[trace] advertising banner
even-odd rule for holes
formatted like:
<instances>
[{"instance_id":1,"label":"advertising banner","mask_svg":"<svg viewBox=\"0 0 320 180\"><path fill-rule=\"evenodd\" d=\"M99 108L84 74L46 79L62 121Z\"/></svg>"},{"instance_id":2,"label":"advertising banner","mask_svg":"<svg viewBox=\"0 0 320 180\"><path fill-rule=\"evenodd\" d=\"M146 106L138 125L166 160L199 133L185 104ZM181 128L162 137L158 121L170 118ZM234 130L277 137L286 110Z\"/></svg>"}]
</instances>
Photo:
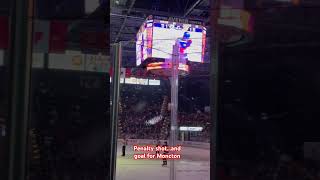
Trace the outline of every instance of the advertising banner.
<instances>
[{"instance_id":1,"label":"advertising banner","mask_svg":"<svg viewBox=\"0 0 320 180\"><path fill-rule=\"evenodd\" d=\"M0 49L7 49L9 44L9 22L8 17L4 16L0 16Z\"/></svg>"},{"instance_id":2,"label":"advertising banner","mask_svg":"<svg viewBox=\"0 0 320 180\"><path fill-rule=\"evenodd\" d=\"M47 53L49 50L49 45L50 27L50 21L36 20L34 21L34 25L33 44L33 50L34 52Z\"/></svg>"},{"instance_id":3,"label":"advertising banner","mask_svg":"<svg viewBox=\"0 0 320 180\"><path fill-rule=\"evenodd\" d=\"M108 72L108 71L110 67L110 56L105 56L100 54L98 55L92 55L89 54L85 55L86 62L85 69L86 71L95 72Z\"/></svg>"},{"instance_id":4,"label":"advertising banner","mask_svg":"<svg viewBox=\"0 0 320 180\"><path fill-rule=\"evenodd\" d=\"M70 70L74 70L83 71L85 70L84 55L82 54L57 54L51 53L53 54L49 54L49 69L53 69Z\"/></svg>"},{"instance_id":5,"label":"advertising banner","mask_svg":"<svg viewBox=\"0 0 320 180\"><path fill-rule=\"evenodd\" d=\"M44 68L44 53L39 53L35 52L34 54L33 52L32 59L32 68Z\"/></svg>"},{"instance_id":6,"label":"advertising banner","mask_svg":"<svg viewBox=\"0 0 320 180\"><path fill-rule=\"evenodd\" d=\"M50 52L59 53L61 52L62 53L66 50L67 40L68 25L66 22L58 21L52 21L50 27L50 45L49 50Z\"/></svg>"},{"instance_id":7,"label":"advertising banner","mask_svg":"<svg viewBox=\"0 0 320 180\"><path fill-rule=\"evenodd\" d=\"M107 48L109 45L107 44L109 37L110 36L106 33L108 32L81 32L80 35L80 44L82 52L89 53L95 52L103 50L107 50Z\"/></svg>"}]
</instances>

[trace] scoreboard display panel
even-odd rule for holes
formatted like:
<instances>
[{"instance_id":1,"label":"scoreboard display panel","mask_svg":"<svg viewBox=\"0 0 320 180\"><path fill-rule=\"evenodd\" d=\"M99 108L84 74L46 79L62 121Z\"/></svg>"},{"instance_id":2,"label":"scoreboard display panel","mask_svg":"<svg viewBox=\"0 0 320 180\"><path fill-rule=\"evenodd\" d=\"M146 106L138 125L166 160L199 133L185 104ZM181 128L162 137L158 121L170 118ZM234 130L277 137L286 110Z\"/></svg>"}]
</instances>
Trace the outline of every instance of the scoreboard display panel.
<instances>
[{"instance_id":1,"label":"scoreboard display panel","mask_svg":"<svg viewBox=\"0 0 320 180\"><path fill-rule=\"evenodd\" d=\"M136 49L136 63L138 67L144 61L148 59L170 59L172 56L173 46L179 38L183 37L185 33L188 33L191 44L184 53L185 53L188 61L195 62L204 62L204 57L206 41L206 28L202 25L182 22L178 22L166 20L158 19L147 19L142 25L137 34Z\"/></svg>"}]
</instances>

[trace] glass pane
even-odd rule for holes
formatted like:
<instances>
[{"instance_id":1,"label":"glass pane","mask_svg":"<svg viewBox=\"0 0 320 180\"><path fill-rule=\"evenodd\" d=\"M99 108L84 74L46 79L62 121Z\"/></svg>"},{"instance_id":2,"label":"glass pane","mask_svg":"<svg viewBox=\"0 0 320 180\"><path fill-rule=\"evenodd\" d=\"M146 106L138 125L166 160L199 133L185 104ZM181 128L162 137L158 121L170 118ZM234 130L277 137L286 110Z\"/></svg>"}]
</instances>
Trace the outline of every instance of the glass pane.
<instances>
[{"instance_id":1,"label":"glass pane","mask_svg":"<svg viewBox=\"0 0 320 180\"><path fill-rule=\"evenodd\" d=\"M236 31L231 32L225 27L220 29L219 36L223 36L219 53L219 95L220 99L217 106L219 114L218 125L218 167L220 178L231 179L315 179L319 178L319 142L320 134L318 129L319 112L318 108L319 96L319 44L320 40L319 27L319 2L310 1L291 0L293 1L247 1L240 6L232 1L224 1L224 6L214 8L223 10L219 22L229 27L241 27L239 21L239 13L247 26L240 36Z\"/></svg>"},{"instance_id":2,"label":"glass pane","mask_svg":"<svg viewBox=\"0 0 320 180\"><path fill-rule=\"evenodd\" d=\"M10 8L10 1L9 0L5 1L0 1L1 6L0 25L0 82L1 86L0 91L0 179L6 179L8 175L8 161L9 153L8 155L9 145L9 138L8 129L9 121L8 123L9 111L9 106L10 94L9 81L10 83L9 74L10 74L8 58L9 38L10 34L11 34L9 26L9 22L10 14L9 16Z\"/></svg>"},{"instance_id":3,"label":"glass pane","mask_svg":"<svg viewBox=\"0 0 320 180\"><path fill-rule=\"evenodd\" d=\"M36 1L35 15L33 20L34 30L31 99L30 111L31 116L29 134L30 132L28 175L31 180L41 179L64 180L83 179L106 179L107 150L108 146L107 141L108 136L109 106L109 61L108 30L106 24L108 4L102 1L74 0L65 0L63 1Z\"/></svg>"},{"instance_id":4,"label":"glass pane","mask_svg":"<svg viewBox=\"0 0 320 180\"><path fill-rule=\"evenodd\" d=\"M170 168L173 161L177 180L199 179L204 180L210 180L210 137L211 129L209 79L209 58L206 47L207 29L201 22L208 20L208 16L202 17L202 21L188 21L184 19L174 19L165 17L175 13L167 11L173 8L169 3L164 5L158 1L151 2L147 1L125 4L120 1L111 7L111 33L112 41L122 45L120 76L120 108L118 122L117 168L116 180L148 179L170 179ZM172 96L171 87L171 60L176 57L174 53L180 54L179 76L176 96ZM171 97L178 97L176 143L171 145L171 125L174 125L171 114L174 109L172 105L174 101ZM157 146L164 147L167 142L168 148L177 147L171 151L160 149L158 153ZM119 13L121 9L125 9L131 6L131 14ZM173 46L177 40L182 44L180 49L174 50ZM196 9L210 6L207 2L199 3ZM183 8L176 6L176 13L183 14ZM145 17L136 12L140 11L148 12ZM192 7L193 1L185 8ZM158 13L164 15L158 17ZM152 11L154 16L150 17ZM149 12L148 9L155 9Z\"/></svg>"}]
</instances>

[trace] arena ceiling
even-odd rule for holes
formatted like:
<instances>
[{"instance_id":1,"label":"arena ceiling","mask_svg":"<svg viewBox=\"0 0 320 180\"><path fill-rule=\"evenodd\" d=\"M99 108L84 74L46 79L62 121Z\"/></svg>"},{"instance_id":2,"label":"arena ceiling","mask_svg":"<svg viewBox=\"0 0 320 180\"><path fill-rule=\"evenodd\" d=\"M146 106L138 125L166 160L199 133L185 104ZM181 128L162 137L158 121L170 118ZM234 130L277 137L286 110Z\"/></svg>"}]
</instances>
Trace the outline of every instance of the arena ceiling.
<instances>
[{"instance_id":1,"label":"arena ceiling","mask_svg":"<svg viewBox=\"0 0 320 180\"><path fill-rule=\"evenodd\" d=\"M170 0L156 0L152 1L126 0L115 0L111 2L110 27L111 27L110 32L111 42L128 41L134 40L137 32L142 23L148 15L171 16L206 21L208 20L210 12L209 13L210 5L209 0Z\"/></svg>"},{"instance_id":2,"label":"arena ceiling","mask_svg":"<svg viewBox=\"0 0 320 180\"><path fill-rule=\"evenodd\" d=\"M252 41L243 45L227 48L228 51L233 52L255 51L258 49L269 49L282 47L301 46L307 45L310 46L318 45L319 40L320 24L318 20L320 13L319 9L320 5L319 1L315 0L305 0L297 1L299 5L296 5L289 0L245 0L244 9L252 13L254 20L254 31L252 34ZM138 0L114 0L111 2L110 15L110 40L112 44L121 41L126 42L130 42L134 41L137 32L142 23L148 15L172 16L191 19L199 20L207 23L210 32L209 18L210 14L210 0L174 0L172 1L166 0L144 1ZM135 58L135 43L125 43L123 52L126 54L128 61L127 65L130 66L130 62L135 60L129 58ZM210 59L210 37L208 37L207 52L208 59ZM209 66L205 65L197 68L205 72L209 72Z\"/></svg>"},{"instance_id":3,"label":"arena ceiling","mask_svg":"<svg viewBox=\"0 0 320 180\"><path fill-rule=\"evenodd\" d=\"M146 17L151 14L155 15L172 16L193 19L208 22L210 15L210 4L215 0L152 0L110 0L110 12L108 12L108 2L98 7L92 12L88 14L81 12L66 13L69 6L76 0L56 0L60 3L48 3L39 8L44 15L40 19L61 19L71 21L72 26L69 27L68 48L73 49L79 49L80 43L80 31L86 31L94 32L99 31L103 32L109 25L110 37L110 43L122 41L130 41L134 40L138 29ZM251 12L254 16L255 22L253 37L253 42L243 45L227 49L231 51L246 51L255 50L258 48L272 48L309 45L307 46L317 46L319 41L320 23L319 19L320 15L319 6L320 8L320 1L316 0L291 0L300 2L298 6L293 6L290 0L245 0L245 9ZM128 43L124 50L128 57L134 57L135 50L134 43ZM1 14L8 14L9 1L0 0L1 6L0 10ZM74 3L74 9L86 9L77 3ZM103 23L105 19L110 19L110 23ZM66 8L61 8L61 4L65 4ZM210 39L207 46L210 50Z\"/></svg>"},{"instance_id":4,"label":"arena ceiling","mask_svg":"<svg viewBox=\"0 0 320 180\"><path fill-rule=\"evenodd\" d=\"M111 43L123 42L123 51L125 55L123 64L127 66L135 66L135 64L129 62L135 62L135 45L134 41L139 28L148 15L153 15L164 16L168 17L168 16L191 19L206 22L208 22L210 14L210 0L156 0L152 1L130 0L111 0L110 15L110 39Z\"/></svg>"}]
</instances>

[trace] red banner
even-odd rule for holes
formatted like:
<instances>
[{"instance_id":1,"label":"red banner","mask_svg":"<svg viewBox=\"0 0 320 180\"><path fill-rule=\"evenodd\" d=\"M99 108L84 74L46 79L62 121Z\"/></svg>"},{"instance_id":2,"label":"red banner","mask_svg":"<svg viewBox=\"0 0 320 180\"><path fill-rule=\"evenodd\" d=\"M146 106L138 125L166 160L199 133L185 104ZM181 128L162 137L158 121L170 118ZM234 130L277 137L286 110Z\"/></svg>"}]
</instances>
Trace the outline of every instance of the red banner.
<instances>
[{"instance_id":1,"label":"red banner","mask_svg":"<svg viewBox=\"0 0 320 180\"><path fill-rule=\"evenodd\" d=\"M109 70L110 77L113 77L113 68L111 66Z\"/></svg>"},{"instance_id":2,"label":"red banner","mask_svg":"<svg viewBox=\"0 0 320 180\"><path fill-rule=\"evenodd\" d=\"M7 49L9 45L9 24L8 17L2 16L0 16L0 49Z\"/></svg>"},{"instance_id":3,"label":"red banner","mask_svg":"<svg viewBox=\"0 0 320 180\"><path fill-rule=\"evenodd\" d=\"M67 40L68 24L65 22L56 21L52 21L51 23L50 32L50 44L49 51L52 52L63 52L66 50Z\"/></svg>"},{"instance_id":4,"label":"red banner","mask_svg":"<svg viewBox=\"0 0 320 180\"><path fill-rule=\"evenodd\" d=\"M126 67L125 73L125 77L131 77L131 69L127 68Z\"/></svg>"},{"instance_id":5,"label":"red banner","mask_svg":"<svg viewBox=\"0 0 320 180\"><path fill-rule=\"evenodd\" d=\"M49 40L50 26L50 22L48 21L39 20L35 20L34 23L33 47L33 51L43 53L48 53L49 47Z\"/></svg>"},{"instance_id":6,"label":"red banner","mask_svg":"<svg viewBox=\"0 0 320 180\"><path fill-rule=\"evenodd\" d=\"M81 34L80 41L81 45L81 49L84 51L91 49L105 50L109 45L108 46L109 41L109 37L107 33L105 32L82 32Z\"/></svg>"}]
</instances>

